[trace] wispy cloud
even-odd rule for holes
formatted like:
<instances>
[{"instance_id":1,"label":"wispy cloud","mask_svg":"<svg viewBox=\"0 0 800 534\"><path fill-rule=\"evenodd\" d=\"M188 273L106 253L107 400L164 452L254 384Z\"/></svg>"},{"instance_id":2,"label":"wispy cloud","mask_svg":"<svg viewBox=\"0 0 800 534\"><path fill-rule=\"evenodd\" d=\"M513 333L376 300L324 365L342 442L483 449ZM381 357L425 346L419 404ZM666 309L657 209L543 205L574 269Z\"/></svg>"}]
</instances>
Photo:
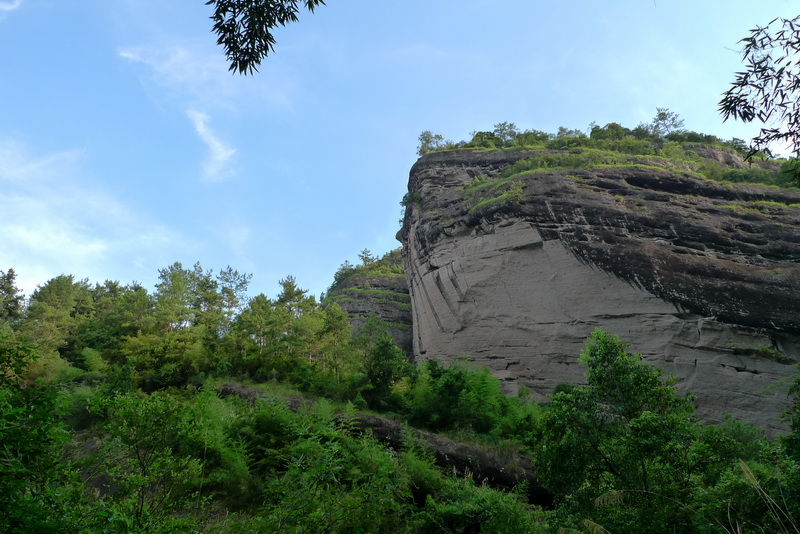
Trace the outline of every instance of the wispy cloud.
<instances>
[{"instance_id":1,"label":"wispy cloud","mask_svg":"<svg viewBox=\"0 0 800 534\"><path fill-rule=\"evenodd\" d=\"M203 167L203 176L206 181L217 182L222 180L231 174L230 163L237 150L231 147L221 140L208 124L209 118L207 114L194 110L187 110L186 114L192 122L196 132L201 139L207 146L209 153Z\"/></svg>"},{"instance_id":2,"label":"wispy cloud","mask_svg":"<svg viewBox=\"0 0 800 534\"><path fill-rule=\"evenodd\" d=\"M9 12L14 10L18 8L21 4L23 0L14 0L10 1L0 1L0 12Z\"/></svg>"},{"instance_id":3,"label":"wispy cloud","mask_svg":"<svg viewBox=\"0 0 800 534\"><path fill-rule=\"evenodd\" d=\"M263 109L264 105L287 108L291 106L291 85L274 80L269 82L231 75L224 59L215 48L213 52L204 52L205 48L184 43L160 47L132 47L121 49L117 54L122 58L148 67L145 84L150 86L149 92L158 100L165 100L168 106L182 109L192 124L196 133L208 148L208 155L203 164L203 181L216 182L223 180L232 174L232 164L237 150L222 138L210 125L225 118L235 117L240 108Z\"/></svg>"},{"instance_id":4,"label":"wispy cloud","mask_svg":"<svg viewBox=\"0 0 800 534\"><path fill-rule=\"evenodd\" d=\"M184 107L201 107L205 109L222 108L228 110L237 108L240 102L260 102L270 106L286 108L292 106L292 95L296 90L290 78L273 75L269 80L235 76L230 73L224 58L215 47L211 52L204 46L182 43L163 46L143 46L122 48L117 52L122 59L148 66L152 75L149 80L161 88L165 95L179 99Z\"/></svg>"},{"instance_id":5,"label":"wispy cloud","mask_svg":"<svg viewBox=\"0 0 800 534\"><path fill-rule=\"evenodd\" d=\"M7 15L21 6L23 0L0 0L0 20L6 19Z\"/></svg>"},{"instance_id":6,"label":"wispy cloud","mask_svg":"<svg viewBox=\"0 0 800 534\"><path fill-rule=\"evenodd\" d=\"M129 61L149 66L153 75L151 80L182 100L188 99L195 102L225 101L233 91L224 61L218 55L197 53L185 45L176 45L165 48L145 47L128 48L118 51L119 56Z\"/></svg>"},{"instance_id":7,"label":"wispy cloud","mask_svg":"<svg viewBox=\"0 0 800 534\"><path fill-rule=\"evenodd\" d=\"M64 151L43 156L31 155L24 145L12 140L0 139L0 231L0 256L3 264L0 269L14 268L19 275L18 285L27 294L52 277L63 273L100 282L109 276L119 277L123 283L150 277L177 253L189 247L185 238L170 229L139 215L116 198L81 179L85 154L79 150Z\"/></svg>"}]
</instances>

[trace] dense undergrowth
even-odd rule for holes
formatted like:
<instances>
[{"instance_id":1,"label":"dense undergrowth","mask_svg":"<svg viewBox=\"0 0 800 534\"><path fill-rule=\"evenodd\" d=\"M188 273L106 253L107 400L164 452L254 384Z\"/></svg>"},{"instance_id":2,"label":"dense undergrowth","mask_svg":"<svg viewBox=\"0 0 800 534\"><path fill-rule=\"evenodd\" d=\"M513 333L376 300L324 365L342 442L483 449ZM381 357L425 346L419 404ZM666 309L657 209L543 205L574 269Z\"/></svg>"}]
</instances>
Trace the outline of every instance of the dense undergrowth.
<instances>
[{"instance_id":1,"label":"dense undergrowth","mask_svg":"<svg viewBox=\"0 0 800 534\"><path fill-rule=\"evenodd\" d=\"M597 532L692 532L797 531L800 514L800 455L797 410L788 415L794 427L790 435L770 443L759 431L732 421L715 427L694 421L691 398L679 397L657 369L643 364L612 335L596 330L581 357L587 368L586 385L562 385L547 404L532 403L524 387L513 398L502 394L499 380L465 362L410 364L375 316L353 337L346 314L334 303L323 308L288 276L278 297L245 297L249 277L229 268L217 273L175 264L160 271L160 282L152 294L138 285L94 284L65 275L52 279L24 300L14 286L13 270L3 274L0 347L0 532ZM437 466L432 449L409 432L402 445L390 448L359 426L357 415L364 410L491 449L501 461L516 450L533 459L539 478L553 494L555 506L545 510L528 502L525 486L505 491Z\"/></svg>"}]
</instances>

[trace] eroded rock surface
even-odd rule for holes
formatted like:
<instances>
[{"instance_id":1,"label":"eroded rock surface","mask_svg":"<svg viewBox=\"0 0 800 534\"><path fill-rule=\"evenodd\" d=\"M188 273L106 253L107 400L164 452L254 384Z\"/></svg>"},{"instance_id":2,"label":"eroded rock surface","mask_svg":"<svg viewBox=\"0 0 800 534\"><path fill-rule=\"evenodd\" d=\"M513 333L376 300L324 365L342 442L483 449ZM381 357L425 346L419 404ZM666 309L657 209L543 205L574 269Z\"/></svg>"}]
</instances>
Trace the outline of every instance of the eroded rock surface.
<instances>
[{"instance_id":1,"label":"eroded rock surface","mask_svg":"<svg viewBox=\"0 0 800 534\"><path fill-rule=\"evenodd\" d=\"M336 302L347 312L351 322L354 336L359 334L369 316L374 314L383 321L389 333L393 338L398 347L404 350L409 357L413 357L411 317L411 307L408 287L402 271L400 255L392 253L387 257L376 261L375 265L380 265L385 268L373 270L379 272L365 275L357 274L349 277L336 286L326 298L326 302Z\"/></svg>"},{"instance_id":2,"label":"eroded rock surface","mask_svg":"<svg viewBox=\"0 0 800 534\"><path fill-rule=\"evenodd\" d=\"M467 357L502 378L510 390L523 383L542 399L560 382L580 382L584 371L576 360L590 332L599 327L631 342L631 349L679 378L678 388L696 394L699 416L710 422L722 421L726 412L775 433L786 429L778 415L788 406L787 379L795 374L800 346L800 193L765 187L715 183L691 173L631 158L630 165L541 171L511 178L522 184L522 199L479 205L480 196L467 202L464 188L477 178L491 180L504 168L527 155L518 151L458 151L426 155L412 168L408 189L422 200L408 209L398 237L403 244L404 265L412 302L414 352L419 359Z\"/></svg>"}]
</instances>

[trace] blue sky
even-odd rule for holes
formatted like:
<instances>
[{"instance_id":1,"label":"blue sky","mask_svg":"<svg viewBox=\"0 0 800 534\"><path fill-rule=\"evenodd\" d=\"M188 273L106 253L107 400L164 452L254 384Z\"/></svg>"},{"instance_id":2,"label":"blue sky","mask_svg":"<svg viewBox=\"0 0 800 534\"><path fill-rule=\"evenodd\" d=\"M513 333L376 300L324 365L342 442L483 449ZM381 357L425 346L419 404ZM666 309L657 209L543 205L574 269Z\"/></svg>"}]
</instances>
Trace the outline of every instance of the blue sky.
<instances>
[{"instance_id":1,"label":"blue sky","mask_svg":"<svg viewBox=\"0 0 800 534\"><path fill-rule=\"evenodd\" d=\"M334 0L277 33L277 50L253 77L231 75L214 38L205 1L123 0L0 0L0 269L14 268L24 293L62 273L99 282L108 279L154 286L159 270L177 261L217 271L228 266L254 275L249 292L276 295L279 279L294 274L300 286L317 295L326 289L339 265L366 248L379 255L400 245L395 240L409 169L416 159L417 136L425 129L457 141L502 121L546 131L615 122L631 127L650 120L659 106L679 113L688 129L730 138L749 138L757 129L754 125L723 124L716 103L741 66L736 44L754 25L797 15L800 8L790 0L566 0L559 2L521 0Z\"/></svg>"}]
</instances>

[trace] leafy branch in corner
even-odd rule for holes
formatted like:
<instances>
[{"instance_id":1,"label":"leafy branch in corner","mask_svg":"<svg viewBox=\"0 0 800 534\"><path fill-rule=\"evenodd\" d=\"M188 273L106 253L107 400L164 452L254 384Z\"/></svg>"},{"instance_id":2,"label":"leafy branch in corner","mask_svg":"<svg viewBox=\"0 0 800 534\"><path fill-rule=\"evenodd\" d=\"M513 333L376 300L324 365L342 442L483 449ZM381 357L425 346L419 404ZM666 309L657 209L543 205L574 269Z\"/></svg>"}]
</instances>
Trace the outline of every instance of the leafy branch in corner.
<instances>
[{"instance_id":1,"label":"leafy branch in corner","mask_svg":"<svg viewBox=\"0 0 800 534\"><path fill-rule=\"evenodd\" d=\"M212 31L218 36L217 44L223 47L229 64L229 70L241 74L252 74L257 71L261 61L273 52L276 41L272 30L298 20L299 0L207 0L206 5L214 5L214 15L210 17L214 22ZM325 4L324 0L304 0L303 3L308 10L313 13L316 7Z\"/></svg>"},{"instance_id":2,"label":"leafy branch in corner","mask_svg":"<svg viewBox=\"0 0 800 534\"><path fill-rule=\"evenodd\" d=\"M796 161L800 155L800 60L798 56L800 49L800 16L793 19L776 18L764 27L759 26L750 31L750 35L740 41L744 45L742 56L746 69L742 72L737 72L735 80L723 95L718 107L725 120L731 118L745 122L759 121L765 125L752 140L748 159L759 153L772 157L770 147L774 142L788 143ZM796 181L800 182L800 170L795 163L792 172Z\"/></svg>"}]
</instances>

